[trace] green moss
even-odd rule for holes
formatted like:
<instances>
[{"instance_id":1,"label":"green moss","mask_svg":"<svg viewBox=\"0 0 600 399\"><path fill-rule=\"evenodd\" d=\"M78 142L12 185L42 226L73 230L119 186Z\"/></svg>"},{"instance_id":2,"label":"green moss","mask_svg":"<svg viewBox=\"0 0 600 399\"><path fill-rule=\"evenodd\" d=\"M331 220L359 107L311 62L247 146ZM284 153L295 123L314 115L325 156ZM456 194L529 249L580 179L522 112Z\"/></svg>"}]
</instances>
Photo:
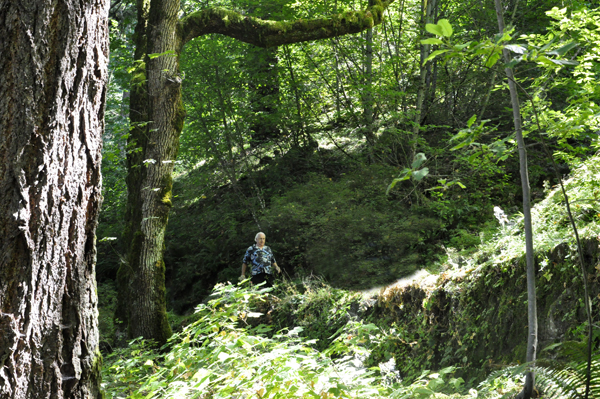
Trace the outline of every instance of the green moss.
<instances>
[{"instance_id":1,"label":"green moss","mask_svg":"<svg viewBox=\"0 0 600 399\"><path fill-rule=\"evenodd\" d=\"M145 62L141 61L135 61L135 68L131 76L131 89L137 93L143 93L147 91L147 86L146 88L147 83L146 66Z\"/></svg>"},{"instance_id":2,"label":"green moss","mask_svg":"<svg viewBox=\"0 0 600 399\"><path fill-rule=\"evenodd\" d=\"M173 192L169 191L165 193L161 201L164 204L170 207L172 206L172 193Z\"/></svg>"},{"instance_id":3,"label":"green moss","mask_svg":"<svg viewBox=\"0 0 600 399\"><path fill-rule=\"evenodd\" d=\"M104 391L101 389L102 375L103 357L98 347L94 351L93 363L90 372L90 379L91 383L97 390L97 394L96 399L104 399L105 397Z\"/></svg>"},{"instance_id":4,"label":"green moss","mask_svg":"<svg viewBox=\"0 0 600 399\"><path fill-rule=\"evenodd\" d=\"M155 308L159 314L156 315L158 323L156 336L156 340L161 344L165 344L172 334L172 330L168 320L168 315L166 309L166 299L165 276L165 264L162 259L157 262L156 266L157 270L155 270L155 286L157 289L157 296L156 294L157 302Z\"/></svg>"}]
</instances>

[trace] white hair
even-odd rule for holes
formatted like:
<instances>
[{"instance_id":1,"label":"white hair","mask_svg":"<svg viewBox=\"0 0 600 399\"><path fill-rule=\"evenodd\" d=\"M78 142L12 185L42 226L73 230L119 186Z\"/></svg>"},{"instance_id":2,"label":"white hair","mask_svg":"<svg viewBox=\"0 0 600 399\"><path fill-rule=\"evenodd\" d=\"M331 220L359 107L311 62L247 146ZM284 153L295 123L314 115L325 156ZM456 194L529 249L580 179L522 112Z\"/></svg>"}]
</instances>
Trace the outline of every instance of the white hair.
<instances>
[{"instance_id":1,"label":"white hair","mask_svg":"<svg viewBox=\"0 0 600 399\"><path fill-rule=\"evenodd\" d=\"M266 237L266 235L262 232L258 232L255 237L255 242L257 242L259 237L259 235L263 234L262 235Z\"/></svg>"}]
</instances>

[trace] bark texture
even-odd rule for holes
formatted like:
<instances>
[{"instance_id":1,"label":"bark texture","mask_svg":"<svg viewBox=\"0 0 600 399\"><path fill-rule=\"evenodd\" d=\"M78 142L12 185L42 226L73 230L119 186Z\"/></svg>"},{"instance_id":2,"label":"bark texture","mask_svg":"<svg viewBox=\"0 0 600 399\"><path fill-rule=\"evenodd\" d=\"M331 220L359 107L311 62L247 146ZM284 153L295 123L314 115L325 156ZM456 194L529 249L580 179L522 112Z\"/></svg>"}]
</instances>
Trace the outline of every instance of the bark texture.
<instances>
[{"instance_id":1,"label":"bark texture","mask_svg":"<svg viewBox=\"0 0 600 399\"><path fill-rule=\"evenodd\" d=\"M99 396L100 368L101 357L98 351L97 304L95 280L95 233L101 197L101 152L108 56L107 0L74 1L0 0L0 159L0 333L0 398L94 398Z\"/></svg>"},{"instance_id":2,"label":"bark texture","mask_svg":"<svg viewBox=\"0 0 600 399\"><path fill-rule=\"evenodd\" d=\"M160 343L165 343L171 334L166 312L165 277L165 267L163 259L164 237L171 205L172 173L179 145L179 136L183 127L184 112L181 97L181 78L179 74L179 62L177 29L179 8L179 0L158 0L146 1L138 0L138 25L136 29L136 55L141 63L132 81L131 110L132 129L129 143L137 149L128 155L128 186L127 227L125 238L129 251L126 264L122 265L119 271L119 308L117 316L127 323L129 338L142 336Z\"/></svg>"}]
</instances>

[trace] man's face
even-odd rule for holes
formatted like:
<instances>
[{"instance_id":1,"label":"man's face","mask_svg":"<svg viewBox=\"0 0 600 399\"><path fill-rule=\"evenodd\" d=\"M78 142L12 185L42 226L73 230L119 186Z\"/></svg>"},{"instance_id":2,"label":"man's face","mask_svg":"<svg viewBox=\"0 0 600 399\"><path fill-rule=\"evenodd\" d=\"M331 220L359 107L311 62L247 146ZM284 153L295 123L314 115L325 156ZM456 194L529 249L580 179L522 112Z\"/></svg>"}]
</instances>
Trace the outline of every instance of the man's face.
<instances>
[{"instance_id":1,"label":"man's face","mask_svg":"<svg viewBox=\"0 0 600 399\"><path fill-rule=\"evenodd\" d=\"M258 236L256 240L258 246L260 247L264 246L266 239L265 235L263 234L258 235Z\"/></svg>"}]
</instances>

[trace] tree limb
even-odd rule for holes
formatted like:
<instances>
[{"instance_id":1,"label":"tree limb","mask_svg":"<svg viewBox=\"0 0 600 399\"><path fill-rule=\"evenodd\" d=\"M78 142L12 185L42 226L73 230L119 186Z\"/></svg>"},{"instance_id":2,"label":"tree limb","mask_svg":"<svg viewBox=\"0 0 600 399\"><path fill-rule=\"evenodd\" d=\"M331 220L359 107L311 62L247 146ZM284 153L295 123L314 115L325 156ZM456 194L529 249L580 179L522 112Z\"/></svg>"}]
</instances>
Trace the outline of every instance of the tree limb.
<instances>
[{"instance_id":1,"label":"tree limb","mask_svg":"<svg viewBox=\"0 0 600 399\"><path fill-rule=\"evenodd\" d=\"M181 19L179 23L180 46L182 47L193 38L211 33L217 33L232 37L241 41L261 47L271 47L280 45L334 37L363 31L381 23L383 18L383 12L395 0L372 0L370 5L363 11L349 11L318 19L300 19L292 21L278 21L264 20L221 8L214 7L195 12Z\"/></svg>"}]
</instances>

